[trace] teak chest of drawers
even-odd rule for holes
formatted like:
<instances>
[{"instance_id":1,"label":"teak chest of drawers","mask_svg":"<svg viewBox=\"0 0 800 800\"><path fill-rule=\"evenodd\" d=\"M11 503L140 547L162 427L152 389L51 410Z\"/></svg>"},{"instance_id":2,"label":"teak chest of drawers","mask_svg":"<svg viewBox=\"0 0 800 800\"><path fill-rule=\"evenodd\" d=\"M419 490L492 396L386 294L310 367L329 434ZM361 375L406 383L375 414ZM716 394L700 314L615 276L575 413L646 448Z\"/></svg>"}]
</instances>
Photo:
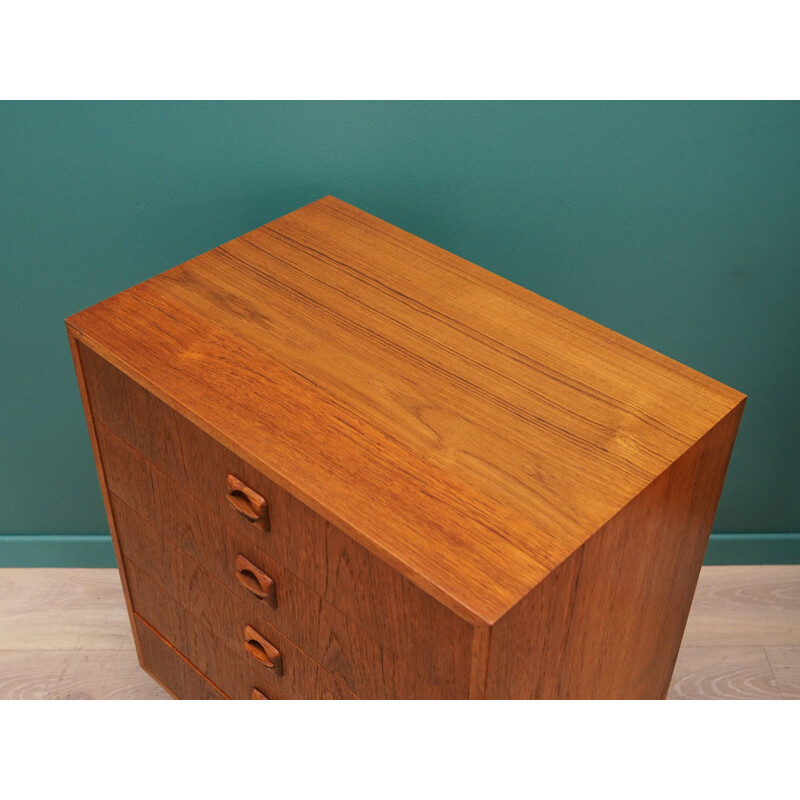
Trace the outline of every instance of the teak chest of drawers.
<instances>
[{"instance_id":1,"label":"teak chest of drawers","mask_svg":"<svg viewBox=\"0 0 800 800\"><path fill-rule=\"evenodd\" d=\"M68 318L67 327L140 662L167 689L180 698L663 698L667 690L745 400L744 395L330 196L326 197Z\"/></svg>"}]
</instances>

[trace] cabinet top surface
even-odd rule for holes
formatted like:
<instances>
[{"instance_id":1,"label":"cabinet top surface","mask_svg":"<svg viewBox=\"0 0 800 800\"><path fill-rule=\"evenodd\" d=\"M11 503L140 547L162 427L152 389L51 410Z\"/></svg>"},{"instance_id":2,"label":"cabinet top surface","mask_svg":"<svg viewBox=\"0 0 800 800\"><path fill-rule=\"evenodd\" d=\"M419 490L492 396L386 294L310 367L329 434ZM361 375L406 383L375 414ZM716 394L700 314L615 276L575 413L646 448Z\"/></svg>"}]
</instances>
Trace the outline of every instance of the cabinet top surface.
<instances>
[{"instance_id":1,"label":"cabinet top surface","mask_svg":"<svg viewBox=\"0 0 800 800\"><path fill-rule=\"evenodd\" d=\"M78 338L291 492L465 616L492 622L612 517L713 426L745 400L742 394L333 197L326 197L70 317L67 325Z\"/></svg>"}]
</instances>

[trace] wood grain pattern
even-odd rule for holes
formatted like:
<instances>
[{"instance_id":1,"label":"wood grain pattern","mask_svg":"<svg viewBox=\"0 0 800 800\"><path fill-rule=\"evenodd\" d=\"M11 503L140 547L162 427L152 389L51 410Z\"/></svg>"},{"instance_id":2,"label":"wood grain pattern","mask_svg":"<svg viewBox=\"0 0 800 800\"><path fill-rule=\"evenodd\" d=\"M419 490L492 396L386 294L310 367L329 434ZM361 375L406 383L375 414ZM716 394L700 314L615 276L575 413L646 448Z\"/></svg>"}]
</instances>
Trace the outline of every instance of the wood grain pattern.
<instances>
[{"instance_id":1,"label":"wood grain pattern","mask_svg":"<svg viewBox=\"0 0 800 800\"><path fill-rule=\"evenodd\" d=\"M520 697L538 699L652 699L666 696L718 502L741 409L728 416L659 477L639 497L591 539L492 630L487 698Z\"/></svg>"},{"instance_id":2,"label":"wood grain pattern","mask_svg":"<svg viewBox=\"0 0 800 800\"><path fill-rule=\"evenodd\" d=\"M80 347L81 356L86 366L86 378L91 391L93 410L99 421L200 500L203 506L212 510L220 521L254 542L263 543L274 557L320 594L325 592L325 521L306 507L153 396L89 350ZM269 535L245 520L229 507L227 500L227 475L234 473L266 499L272 528ZM117 494L121 492L124 482L124 468L117 467L114 475ZM142 510L132 497L127 501L135 508ZM119 456L115 453L112 462Z\"/></svg>"},{"instance_id":3,"label":"wood grain pattern","mask_svg":"<svg viewBox=\"0 0 800 800\"><path fill-rule=\"evenodd\" d=\"M545 576L547 569L507 541L506 531L525 523L442 471L432 471L380 431L369 426L297 376L274 365L258 378L271 385L252 395L239 392L239 387L251 381L256 351L237 341L234 353L230 349L230 336L212 323L174 303L153 329L163 331L168 319L183 318L191 331L192 351L216 350L211 362L191 356L176 364L173 359L178 343L167 334L151 343L161 350L156 356L161 386L191 379L198 400L209 413L236 398L225 414L233 429L239 429L245 418L257 418L263 429L248 441L269 441L274 462L284 465L299 461L297 479L305 475L305 482L288 481L267 462L250 457L253 467L320 514L328 507L320 504L308 489L349 494L346 486L366 483L372 498L368 531L381 531L379 540L352 526L346 517L331 512L325 518L401 574L467 620L493 619L525 592L528 584ZM99 321L103 330L116 319L132 319L153 309L149 302L137 309L135 296L126 293L106 301L107 320ZM229 383L215 385L210 379L214 359L226 365ZM227 434L217 432L216 439L247 462L248 457ZM372 462L355 461L345 443L353 439ZM185 408L180 413L204 431L203 420ZM133 376L158 397L157 386L132 370ZM111 362L115 360L102 345L90 340L90 346ZM139 350L132 333L128 345L134 353ZM435 581L426 574L435 561ZM553 552L551 562L556 564L560 555ZM464 571L469 571L471 580L462 580ZM435 518L429 505L440 509Z\"/></svg>"},{"instance_id":4,"label":"wood grain pattern","mask_svg":"<svg viewBox=\"0 0 800 800\"><path fill-rule=\"evenodd\" d=\"M489 651L491 631L491 627L477 625L474 629L471 660L472 666L470 678L469 699L485 699L489 662Z\"/></svg>"},{"instance_id":5,"label":"wood grain pattern","mask_svg":"<svg viewBox=\"0 0 800 800\"><path fill-rule=\"evenodd\" d=\"M130 586L136 613L189 660L194 666L231 699L250 699L254 686L267 694L271 688L290 699L354 699L355 695L307 657L276 631L267 631L265 624L260 626L281 652L285 662L284 675L278 676L245 654L244 645L244 623L237 637L230 627L230 621L220 613L219 633L227 638L223 641L131 562L128 562Z\"/></svg>"},{"instance_id":6,"label":"wood grain pattern","mask_svg":"<svg viewBox=\"0 0 800 800\"><path fill-rule=\"evenodd\" d=\"M430 682L425 676L415 672L322 600L291 580L290 574L277 571L278 602L276 607L265 606L245 591L239 591L230 576L232 570L229 564L224 588L210 576L197 580L199 566L124 503L112 494L112 504L118 521L123 554L181 602L233 649L240 644L242 626L262 619L269 629L280 631L325 669L349 687L360 697L374 699L401 698L451 698L457 695ZM229 623L226 638L221 631L223 611ZM229 597L225 589L237 596Z\"/></svg>"},{"instance_id":7,"label":"wood grain pattern","mask_svg":"<svg viewBox=\"0 0 800 800\"><path fill-rule=\"evenodd\" d=\"M493 623L624 507L744 398L740 394L333 198L326 198L70 318L70 326L86 344L434 596L476 622Z\"/></svg>"},{"instance_id":8,"label":"wood grain pattern","mask_svg":"<svg viewBox=\"0 0 800 800\"><path fill-rule=\"evenodd\" d=\"M687 625L683 641L686 646L742 646L763 645L779 647L800 645L800 573L795 565L771 565L745 571L736 566L721 566L703 570L698 586L693 607L693 614Z\"/></svg>"},{"instance_id":9,"label":"wood grain pattern","mask_svg":"<svg viewBox=\"0 0 800 800\"><path fill-rule=\"evenodd\" d=\"M129 630L130 647L122 650L0 650L0 700L159 700L170 699L169 694L140 667ZM121 591L118 600L118 611L123 615L127 614ZM114 581L120 580L115 569Z\"/></svg>"},{"instance_id":10,"label":"wood grain pattern","mask_svg":"<svg viewBox=\"0 0 800 800\"><path fill-rule=\"evenodd\" d=\"M196 658L218 670L207 649L242 660L233 629L249 623L256 600L224 565L236 562L222 543L233 530L248 547L245 558L276 573L276 587L293 585L302 601L273 628L262 603L260 628L281 653L287 697L317 690L332 674L313 671L286 630L361 696L399 696L412 673L454 697L665 697L745 400L744 395L329 196L86 310L66 321L85 379L86 411L102 457L101 480L113 529L128 504L145 519L131 518L125 546L130 588L145 617L228 694ZM351 650L331 647L333 630L346 630ZM398 674L370 680L367 675L394 663ZM314 608L327 613L328 623L313 628ZM179 621L206 631L184 637ZM252 696L254 687L235 684L237 696ZM122 502L110 506L109 486Z\"/></svg>"},{"instance_id":11,"label":"wood grain pattern","mask_svg":"<svg viewBox=\"0 0 800 800\"><path fill-rule=\"evenodd\" d=\"M282 586L282 599L275 614L262 610L300 646L319 659L318 634L307 631L333 630L345 651L351 646L367 660L366 670L376 667L375 647L364 633L365 629L427 681L440 685L442 697L466 697L468 693L472 631L469 625L317 515L238 461L233 464L223 449L185 421L174 419L164 406L100 360L85 357L96 409L172 473L170 478L98 422L98 445L105 455L109 488L247 603L253 600L233 579L229 566L240 553L266 568ZM269 534L241 521L223 499L228 468L236 468L268 498L271 522ZM349 621L336 621L331 606L338 608ZM432 688L422 685L418 691L430 696ZM328 601L322 605L314 593ZM183 486L193 489L194 499Z\"/></svg>"},{"instance_id":12,"label":"wood grain pattern","mask_svg":"<svg viewBox=\"0 0 800 800\"><path fill-rule=\"evenodd\" d=\"M137 657L118 569L18 569L0 569L0 699L168 699L168 694L142 671Z\"/></svg>"},{"instance_id":13,"label":"wood grain pattern","mask_svg":"<svg viewBox=\"0 0 800 800\"><path fill-rule=\"evenodd\" d=\"M126 699L167 699L168 695L139 667L126 617L125 603L117 569L0 569L0 620L16 620L11 636L6 626L0 635L0 647L20 646L25 649L0 651L0 699L69 698ZM773 695L764 662L756 652L763 649L782 698L795 699L800 691L800 607L794 608L781 621L781 636L794 645L770 646L775 635L774 604L763 599L786 594L786 586L800 582L800 566L729 566L702 568L687 627L695 632L692 643L683 645L675 668L669 699L746 699ZM54 644L46 634L57 616L66 621L56 650L35 649ZM271 699L282 699L273 687L258 687ZM719 622L729 639L721 639L713 625ZM738 598L735 604L728 603L729 594ZM29 627L31 633L19 635Z\"/></svg>"},{"instance_id":14,"label":"wood grain pattern","mask_svg":"<svg viewBox=\"0 0 800 800\"><path fill-rule=\"evenodd\" d=\"M764 648L768 660L778 688L782 698L800 700L800 634L794 638L795 647L778 647L768 646Z\"/></svg>"},{"instance_id":15,"label":"wood grain pattern","mask_svg":"<svg viewBox=\"0 0 800 800\"><path fill-rule=\"evenodd\" d=\"M176 698L187 700L223 700L228 698L213 685L195 668L139 617L135 617L134 622L137 632L137 638L140 644L142 657L142 667Z\"/></svg>"},{"instance_id":16,"label":"wood grain pattern","mask_svg":"<svg viewBox=\"0 0 800 800\"><path fill-rule=\"evenodd\" d=\"M32 652L86 650L134 650L130 624L117 571L95 570L41 569L0 569L0 649Z\"/></svg>"},{"instance_id":17,"label":"wood grain pattern","mask_svg":"<svg viewBox=\"0 0 800 800\"><path fill-rule=\"evenodd\" d=\"M250 694L249 699L254 700L285 700L288 699L276 689L270 686L263 690L257 686L253 686Z\"/></svg>"},{"instance_id":18,"label":"wood grain pattern","mask_svg":"<svg viewBox=\"0 0 800 800\"><path fill-rule=\"evenodd\" d=\"M426 677L411 670L406 664L348 625L318 598L306 596L285 597L288 602L277 605L284 613L277 615L253 602L245 603L236 598L179 550L122 503L115 500L114 506L120 520L121 542L126 559L143 566L148 575L186 607L232 649L241 648L243 627L251 624L269 637L271 631L286 635L291 642L360 697L372 699L411 698L451 698L456 696L429 681ZM287 628L285 621L293 623Z\"/></svg>"},{"instance_id":19,"label":"wood grain pattern","mask_svg":"<svg viewBox=\"0 0 800 800\"><path fill-rule=\"evenodd\" d=\"M133 617L132 606L128 591L128 586L120 555L114 520L109 501L108 488L103 464L97 441L95 421L92 412L91 403L81 356L81 348L76 338L70 331L69 325L67 325L69 343L90 439L94 459L117 563L119 568L121 581L136 649L139 653L137 633L133 625Z\"/></svg>"},{"instance_id":20,"label":"wood grain pattern","mask_svg":"<svg viewBox=\"0 0 800 800\"><path fill-rule=\"evenodd\" d=\"M156 536L145 544L157 547L158 561L148 557L143 568L124 555L126 566L135 567L138 580L131 583L130 588L135 610L148 621L155 622L157 615L153 610L154 604L161 608L165 603L181 606L190 613L194 626L202 625L232 651L241 655L249 664L254 659L246 654L245 628L252 626L279 651L283 669L271 671L264 668L261 672L268 673L269 683L288 696L300 698L313 696L314 687L323 686L326 694L348 696L351 692L272 625L259 617L219 583L162 537ZM154 624L155 628L194 663L191 652L183 648L180 642ZM123 546L135 540L134 535L123 542ZM206 670L202 671L213 681L212 677Z\"/></svg>"},{"instance_id":21,"label":"wood grain pattern","mask_svg":"<svg viewBox=\"0 0 800 800\"><path fill-rule=\"evenodd\" d=\"M759 647L688 647L681 650L675 669L671 687L668 695L668 699L699 699L776 700L781 698L774 674L763 648Z\"/></svg>"}]
</instances>

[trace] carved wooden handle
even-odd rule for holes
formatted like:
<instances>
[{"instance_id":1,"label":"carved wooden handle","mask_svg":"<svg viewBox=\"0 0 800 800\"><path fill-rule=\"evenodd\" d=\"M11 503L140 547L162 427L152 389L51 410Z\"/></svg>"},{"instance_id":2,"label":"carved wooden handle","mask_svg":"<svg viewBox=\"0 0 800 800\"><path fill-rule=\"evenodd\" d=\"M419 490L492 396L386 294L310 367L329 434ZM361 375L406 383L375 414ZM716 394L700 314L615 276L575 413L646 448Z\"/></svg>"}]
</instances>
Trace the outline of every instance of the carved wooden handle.
<instances>
[{"instance_id":1,"label":"carved wooden handle","mask_svg":"<svg viewBox=\"0 0 800 800\"><path fill-rule=\"evenodd\" d=\"M267 574L244 556L239 554L236 559L236 576L239 582L251 593L273 607L277 607L275 582Z\"/></svg>"},{"instance_id":2,"label":"carved wooden handle","mask_svg":"<svg viewBox=\"0 0 800 800\"><path fill-rule=\"evenodd\" d=\"M274 672L279 675L283 675L283 669L282 658L280 652L251 626L247 625L245 628L245 640L244 645L245 649L248 653Z\"/></svg>"},{"instance_id":3,"label":"carved wooden handle","mask_svg":"<svg viewBox=\"0 0 800 800\"><path fill-rule=\"evenodd\" d=\"M250 522L255 523L263 530L269 531L269 519L267 503L264 498L230 473L227 477L227 493L226 498L231 507Z\"/></svg>"}]
</instances>

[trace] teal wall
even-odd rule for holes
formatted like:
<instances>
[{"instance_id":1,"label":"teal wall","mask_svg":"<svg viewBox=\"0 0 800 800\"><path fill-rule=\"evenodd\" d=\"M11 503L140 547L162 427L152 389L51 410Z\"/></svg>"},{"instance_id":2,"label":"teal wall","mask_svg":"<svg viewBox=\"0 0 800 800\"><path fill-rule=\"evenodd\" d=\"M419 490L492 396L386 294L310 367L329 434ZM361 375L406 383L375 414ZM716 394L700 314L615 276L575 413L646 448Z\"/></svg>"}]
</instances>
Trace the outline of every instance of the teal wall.
<instances>
[{"instance_id":1,"label":"teal wall","mask_svg":"<svg viewBox=\"0 0 800 800\"><path fill-rule=\"evenodd\" d=\"M797 560L800 537L779 537L778 558L775 534L800 531L800 103L597 103L501 102L0 103L0 326L0 563L99 563L109 556L107 530L63 325L64 317L325 194L333 194L745 392L750 396L714 530L767 535L719 539L732 560ZM730 549L740 539L747 549Z\"/></svg>"}]
</instances>

